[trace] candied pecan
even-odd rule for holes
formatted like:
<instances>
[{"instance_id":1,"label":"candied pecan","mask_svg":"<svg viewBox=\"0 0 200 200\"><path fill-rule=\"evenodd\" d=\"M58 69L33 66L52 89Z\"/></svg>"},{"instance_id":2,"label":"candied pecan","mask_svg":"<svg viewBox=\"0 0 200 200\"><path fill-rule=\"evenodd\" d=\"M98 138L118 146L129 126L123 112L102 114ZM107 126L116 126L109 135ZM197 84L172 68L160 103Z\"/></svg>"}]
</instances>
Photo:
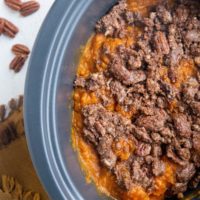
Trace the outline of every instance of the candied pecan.
<instances>
[{"instance_id":1,"label":"candied pecan","mask_svg":"<svg viewBox=\"0 0 200 200\"><path fill-rule=\"evenodd\" d=\"M124 163L120 163L118 164L117 164L114 170L114 174L115 174L117 179L117 183L122 186L122 187L126 189L130 189L132 185L131 175L129 170L128 170L126 165Z\"/></svg>"},{"instance_id":2,"label":"candied pecan","mask_svg":"<svg viewBox=\"0 0 200 200\"><path fill-rule=\"evenodd\" d=\"M99 154L101 157L101 163L108 168L111 169L116 165L117 157L114 153L111 148L113 140L112 137L108 136L104 136L106 137L101 137L99 140L99 144L97 150ZM103 128L102 126L101 128Z\"/></svg>"},{"instance_id":3,"label":"candied pecan","mask_svg":"<svg viewBox=\"0 0 200 200\"><path fill-rule=\"evenodd\" d=\"M12 9L18 11L21 9L22 2L19 0L4 0L5 4Z\"/></svg>"},{"instance_id":4,"label":"candied pecan","mask_svg":"<svg viewBox=\"0 0 200 200\"><path fill-rule=\"evenodd\" d=\"M111 81L110 86L111 91L112 95L116 98L117 102L120 103L124 102L125 99L127 95L126 87L122 85L119 81Z\"/></svg>"},{"instance_id":5,"label":"candied pecan","mask_svg":"<svg viewBox=\"0 0 200 200\"><path fill-rule=\"evenodd\" d=\"M134 129L134 133L135 137L142 141L149 143L151 143L151 139L149 135L144 127L135 127Z\"/></svg>"},{"instance_id":6,"label":"candied pecan","mask_svg":"<svg viewBox=\"0 0 200 200\"><path fill-rule=\"evenodd\" d=\"M159 133L153 132L151 135L152 140L157 144L161 144L159 143L163 142L164 139L163 139Z\"/></svg>"},{"instance_id":7,"label":"candied pecan","mask_svg":"<svg viewBox=\"0 0 200 200\"><path fill-rule=\"evenodd\" d=\"M157 158L156 157L153 161L152 166L152 172L155 176L159 176L163 174L165 171L165 163L161 160L160 160Z\"/></svg>"},{"instance_id":8,"label":"candied pecan","mask_svg":"<svg viewBox=\"0 0 200 200\"><path fill-rule=\"evenodd\" d=\"M170 146L168 146L167 149L167 157L169 158L174 162L182 166L186 165L187 161L185 161L179 158L176 154L174 147Z\"/></svg>"},{"instance_id":9,"label":"candied pecan","mask_svg":"<svg viewBox=\"0 0 200 200\"><path fill-rule=\"evenodd\" d=\"M179 183L181 182L177 182L172 186L171 191L173 195L184 192L187 190L187 183L181 183L183 182Z\"/></svg>"},{"instance_id":10,"label":"candied pecan","mask_svg":"<svg viewBox=\"0 0 200 200\"><path fill-rule=\"evenodd\" d=\"M40 4L38 2L31 0L32 1L28 1L22 4L21 7L20 12L22 16L27 16L32 14L37 11L40 7Z\"/></svg>"},{"instance_id":11,"label":"candied pecan","mask_svg":"<svg viewBox=\"0 0 200 200\"><path fill-rule=\"evenodd\" d=\"M172 66L176 66L179 62L181 59L183 55L183 51L182 47L178 47L180 46L177 47L172 49L170 53L169 54L169 65Z\"/></svg>"},{"instance_id":12,"label":"candied pecan","mask_svg":"<svg viewBox=\"0 0 200 200\"><path fill-rule=\"evenodd\" d=\"M95 91L99 89L105 85L105 79L104 74L100 72L101 73L94 73L89 76L86 83L85 84L86 88L91 91Z\"/></svg>"},{"instance_id":13,"label":"candied pecan","mask_svg":"<svg viewBox=\"0 0 200 200\"><path fill-rule=\"evenodd\" d=\"M177 180L181 182L187 182L192 178L196 171L195 168L194 164L190 163L186 165L186 166L178 168L176 173L177 177Z\"/></svg>"},{"instance_id":14,"label":"candied pecan","mask_svg":"<svg viewBox=\"0 0 200 200\"><path fill-rule=\"evenodd\" d=\"M102 33L106 36L111 36L113 37L118 36L120 37L124 35L123 32L124 32L125 20L121 15L122 15L123 11L125 11L127 6L126 2L124 1L119 1L119 4L113 7L113 9L105 16L100 20L97 22L96 26L96 30L98 33Z\"/></svg>"},{"instance_id":15,"label":"candied pecan","mask_svg":"<svg viewBox=\"0 0 200 200\"><path fill-rule=\"evenodd\" d=\"M152 149L151 145L146 143L140 142L137 147L136 150L136 154L139 156L143 156L141 157L149 155L151 151L151 147Z\"/></svg>"},{"instance_id":16,"label":"candied pecan","mask_svg":"<svg viewBox=\"0 0 200 200\"><path fill-rule=\"evenodd\" d=\"M141 116L137 118L136 124L141 127L143 127L148 130L158 132L156 131L161 131L159 130L163 129L163 128L165 124L166 119L167 121L167 115L165 111L161 109L155 109L155 114L151 116L149 116L141 115Z\"/></svg>"},{"instance_id":17,"label":"candied pecan","mask_svg":"<svg viewBox=\"0 0 200 200\"><path fill-rule=\"evenodd\" d=\"M140 70L129 71L126 67L124 62L123 59L117 56L114 56L114 57L111 63L110 62L109 70L113 76L124 84L127 85L133 85L135 84L143 81L146 80L146 75L144 71Z\"/></svg>"},{"instance_id":18,"label":"candied pecan","mask_svg":"<svg viewBox=\"0 0 200 200\"><path fill-rule=\"evenodd\" d=\"M193 102L195 97L198 92L199 83L198 82L196 79L193 78L191 79L186 83L183 85L182 92L182 98L185 103L186 101L186 103L191 105L191 102Z\"/></svg>"},{"instance_id":19,"label":"candied pecan","mask_svg":"<svg viewBox=\"0 0 200 200\"><path fill-rule=\"evenodd\" d=\"M191 107L193 111L194 114L199 117L200 115L200 102L193 102L191 105Z\"/></svg>"},{"instance_id":20,"label":"candied pecan","mask_svg":"<svg viewBox=\"0 0 200 200\"><path fill-rule=\"evenodd\" d=\"M200 66L200 56L194 58L195 63L199 68Z\"/></svg>"},{"instance_id":21,"label":"candied pecan","mask_svg":"<svg viewBox=\"0 0 200 200\"><path fill-rule=\"evenodd\" d=\"M194 150L200 154L200 134L198 132L194 132L193 135L193 140L192 138L193 144L193 146Z\"/></svg>"},{"instance_id":22,"label":"candied pecan","mask_svg":"<svg viewBox=\"0 0 200 200\"><path fill-rule=\"evenodd\" d=\"M11 61L10 65L10 69L16 71L14 72L19 72L22 68L27 58L28 57L23 55L19 55L17 56Z\"/></svg>"},{"instance_id":23,"label":"candied pecan","mask_svg":"<svg viewBox=\"0 0 200 200\"><path fill-rule=\"evenodd\" d=\"M192 157L192 160L197 168L199 168L200 166L200 154L196 152L193 153L191 159Z\"/></svg>"},{"instance_id":24,"label":"candied pecan","mask_svg":"<svg viewBox=\"0 0 200 200\"><path fill-rule=\"evenodd\" d=\"M172 22L172 17L170 11L165 8L165 6L161 5L160 4L157 8L157 14L158 16L164 24L168 24Z\"/></svg>"},{"instance_id":25,"label":"candied pecan","mask_svg":"<svg viewBox=\"0 0 200 200\"><path fill-rule=\"evenodd\" d=\"M191 187L193 188L197 188L198 185L200 181L200 172L197 172L194 176L190 183L191 183Z\"/></svg>"},{"instance_id":26,"label":"candied pecan","mask_svg":"<svg viewBox=\"0 0 200 200\"><path fill-rule=\"evenodd\" d=\"M161 156L163 152L162 153L162 149L160 145L155 144L152 146L152 150L151 155L154 157L160 157Z\"/></svg>"},{"instance_id":27,"label":"candied pecan","mask_svg":"<svg viewBox=\"0 0 200 200\"><path fill-rule=\"evenodd\" d=\"M149 177L148 175L149 169L145 167L143 167L139 161L135 160L134 161L132 165L132 180L134 180L134 182L140 184L142 187L147 189L147 188L151 187L153 182L152 177Z\"/></svg>"},{"instance_id":28,"label":"candied pecan","mask_svg":"<svg viewBox=\"0 0 200 200\"><path fill-rule=\"evenodd\" d=\"M174 126L177 131L178 134L182 137L186 137L186 138L190 137L191 133L191 125L187 118L187 116L183 114L174 114L173 118L174 122Z\"/></svg>"},{"instance_id":29,"label":"candied pecan","mask_svg":"<svg viewBox=\"0 0 200 200\"><path fill-rule=\"evenodd\" d=\"M74 80L74 84L77 88L78 87L84 88L86 84L86 82L85 78L81 77L77 77L75 81Z\"/></svg>"},{"instance_id":30,"label":"candied pecan","mask_svg":"<svg viewBox=\"0 0 200 200\"><path fill-rule=\"evenodd\" d=\"M189 31L188 31L185 37L186 37L186 39L192 42L200 42L200 32L196 30L191 30Z\"/></svg>"},{"instance_id":31,"label":"candied pecan","mask_svg":"<svg viewBox=\"0 0 200 200\"><path fill-rule=\"evenodd\" d=\"M158 33L157 31L154 38L155 46L155 47L158 53L167 54L169 54L170 50L168 42L166 36L163 32L158 31Z\"/></svg>"},{"instance_id":32,"label":"candied pecan","mask_svg":"<svg viewBox=\"0 0 200 200\"><path fill-rule=\"evenodd\" d=\"M29 55L30 51L28 47L22 44L15 44L12 48L12 52L16 55Z\"/></svg>"}]
</instances>

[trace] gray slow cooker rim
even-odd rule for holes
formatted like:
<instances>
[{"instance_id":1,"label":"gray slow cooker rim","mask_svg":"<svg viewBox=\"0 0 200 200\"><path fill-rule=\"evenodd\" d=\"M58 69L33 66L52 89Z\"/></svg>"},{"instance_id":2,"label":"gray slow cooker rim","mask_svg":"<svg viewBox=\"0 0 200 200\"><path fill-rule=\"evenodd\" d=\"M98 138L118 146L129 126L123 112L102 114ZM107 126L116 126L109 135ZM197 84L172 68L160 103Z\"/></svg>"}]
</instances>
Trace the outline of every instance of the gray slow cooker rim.
<instances>
[{"instance_id":1,"label":"gray slow cooker rim","mask_svg":"<svg viewBox=\"0 0 200 200\"><path fill-rule=\"evenodd\" d=\"M59 154L59 145L55 136L57 131L55 123L55 104L56 86L55 82L58 82L59 66L58 62L61 62L61 58L60 54L64 53L63 49L66 45L81 15L87 8L90 4L92 0L73 0L69 1L63 0L57 0L53 5L44 22L36 40L30 60L26 79L24 101L24 115L26 135L29 151L36 171L43 185L52 200L81 200L83 199L81 195L76 189L73 184L68 173L64 168L62 160ZM68 35L67 40L63 41L62 35ZM53 138L56 142L51 142ZM51 67L49 67L49 63L51 63ZM54 135L50 134L54 131ZM54 95L52 99L52 94Z\"/></svg>"}]
</instances>

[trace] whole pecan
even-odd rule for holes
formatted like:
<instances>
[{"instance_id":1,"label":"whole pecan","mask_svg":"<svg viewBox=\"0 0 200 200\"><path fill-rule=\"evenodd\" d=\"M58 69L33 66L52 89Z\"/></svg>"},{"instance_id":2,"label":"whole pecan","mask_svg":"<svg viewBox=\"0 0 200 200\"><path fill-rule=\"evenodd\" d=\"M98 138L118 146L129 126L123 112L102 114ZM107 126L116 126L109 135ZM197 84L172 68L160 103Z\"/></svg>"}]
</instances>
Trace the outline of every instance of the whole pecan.
<instances>
[{"instance_id":1,"label":"whole pecan","mask_svg":"<svg viewBox=\"0 0 200 200\"><path fill-rule=\"evenodd\" d=\"M18 55L11 61L10 65L10 69L15 71L16 73L20 71L22 68L27 58L27 56L25 55Z\"/></svg>"},{"instance_id":2,"label":"whole pecan","mask_svg":"<svg viewBox=\"0 0 200 200\"><path fill-rule=\"evenodd\" d=\"M5 117L6 113L6 110L5 105L0 105L0 121L3 121Z\"/></svg>"},{"instance_id":3,"label":"whole pecan","mask_svg":"<svg viewBox=\"0 0 200 200\"><path fill-rule=\"evenodd\" d=\"M29 55L30 51L28 47L22 44L15 44L12 48L12 52L16 55Z\"/></svg>"},{"instance_id":4,"label":"whole pecan","mask_svg":"<svg viewBox=\"0 0 200 200\"><path fill-rule=\"evenodd\" d=\"M16 99L12 98L9 102L8 104L11 110L16 110L17 108L17 103Z\"/></svg>"},{"instance_id":5,"label":"whole pecan","mask_svg":"<svg viewBox=\"0 0 200 200\"><path fill-rule=\"evenodd\" d=\"M18 11L21 9L22 2L19 0L4 0L5 4L12 9Z\"/></svg>"},{"instance_id":6,"label":"whole pecan","mask_svg":"<svg viewBox=\"0 0 200 200\"><path fill-rule=\"evenodd\" d=\"M23 95L20 95L18 99L18 107L22 106L23 104Z\"/></svg>"},{"instance_id":7,"label":"whole pecan","mask_svg":"<svg viewBox=\"0 0 200 200\"><path fill-rule=\"evenodd\" d=\"M0 18L0 36L3 32L4 26L4 21L5 23L4 19Z\"/></svg>"},{"instance_id":8,"label":"whole pecan","mask_svg":"<svg viewBox=\"0 0 200 200\"><path fill-rule=\"evenodd\" d=\"M4 33L3 34L8 36L9 37L14 38L15 36L19 31L18 27L17 27L11 22L10 21L3 18L0 18L0 33Z\"/></svg>"},{"instance_id":9,"label":"whole pecan","mask_svg":"<svg viewBox=\"0 0 200 200\"><path fill-rule=\"evenodd\" d=\"M40 4L37 2L33 0L29 1L28 1L22 4L21 7L20 12L22 16L27 16L35 12L40 8Z\"/></svg>"}]
</instances>

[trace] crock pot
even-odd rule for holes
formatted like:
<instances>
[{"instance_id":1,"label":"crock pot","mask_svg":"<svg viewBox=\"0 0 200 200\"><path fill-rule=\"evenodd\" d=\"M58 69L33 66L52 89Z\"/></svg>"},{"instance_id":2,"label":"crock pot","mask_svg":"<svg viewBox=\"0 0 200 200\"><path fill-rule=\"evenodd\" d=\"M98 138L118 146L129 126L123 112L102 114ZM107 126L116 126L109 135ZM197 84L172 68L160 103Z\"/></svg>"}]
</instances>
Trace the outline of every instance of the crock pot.
<instances>
[{"instance_id":1,"label":"crock pot","mask_svg":"<svg viewBox=\"0 0 200 200\"><path fill-rule=\"evenodd\" d=\"M52 7L43 25L37 38L31 58L26 81L24 112L26 135L31 156L36 170L43 184L51 199L56 200L97 200L107 198L96 192L95 186L86 182L78 161L77 155L74 151L71 144L71 118L73 104L72 99L73 83L80 54L80 48L85 45L94 30L95 23L100 17L104 15L117 0L57 0Z\"/></svg>"},{"instance_id":2,"label":"crock pot","mask_svg":"<svg viewBox=\"0 0 200 200\"><path fill-rule=\"evenodd\" d=\"M96 191L95 187L91 184L87 184L78 162L77 156L72 147L71 142L71 126L72 98L73 82L80 53L80 49L86 42L93 32L96 21L107 12L110 7L117 1L115 0L56 0L42 26L33 50L30 62L26 81L25 94L25 103L24 108L26 135L31 156L35 167L40 179L49 195L51 199L56 200L94 200L102 199Z\"/></svg>"}]
</instances>

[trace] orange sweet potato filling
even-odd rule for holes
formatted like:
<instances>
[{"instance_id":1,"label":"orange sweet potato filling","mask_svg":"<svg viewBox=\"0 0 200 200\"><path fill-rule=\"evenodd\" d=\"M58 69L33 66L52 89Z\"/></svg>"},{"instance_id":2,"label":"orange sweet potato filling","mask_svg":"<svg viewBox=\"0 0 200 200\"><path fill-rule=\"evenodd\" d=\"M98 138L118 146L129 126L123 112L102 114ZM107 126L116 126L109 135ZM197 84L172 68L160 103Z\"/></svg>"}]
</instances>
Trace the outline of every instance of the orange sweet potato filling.
<instances>
[{"instance_id":1,"label":"orange sweet potato filling","mask_svg":"<svg viewBox=\"0 0 200 200\"><path fill-rule=\"evenodd\" d=\"M81 166L86 176L87 182L92 182L97 186L98 190L117 199L124 200L158 200L163 199L167 188L174 183L174 177L176 166L166 158L163 158L167 166L165 173L161 176L156 178L154 191L150 194L146 192L140 187L135 188L131 191L123 191L117 184L115 178L109 171L100 165L98 158L92 146L85 142L82 136L83 122L82 124L81 108L86 105L98 103L98 99L94 93L89 93L81 89L75 89L74 94L74 107L73 118L72 139L73 147L78 153ZM78 68L77 75L85 77L92 73L105 70L109 61L109 58L102 54L101 49L104 44L114 53L116 47L121 44L128 46L134 43L134 36L137 36L140 30L129 27L128 28L130 35L123 39L106 38L106 37L100 34L93 35L88 42L83 51ZM190 61L182 61L176 71L178 79L173 86L179 88L181 84L195 73L195 65ZM127 140L125 141L119 141L120 145L118 144L113 145L114 150L121 159L127 159L134 150L134 145ZM155 4L160 0L127 0L130 9L139 11L144 14L146 14L150 5ZM118 112L128 118L132 117L134 114L134 108L129 112L124 111L120 106L113 103L106 108L109 110ZM164 81L170 82L167 76L168 71L166 67L163 67L160 71ZM172 102L169 106L172 112L176 109L176 102ZM95 65L96 59L101 59L101 65ZM121 146L121 148L116 148L116 146ZM129 146L126 148L123 146Z\"/></svg>"}]
</instances>

